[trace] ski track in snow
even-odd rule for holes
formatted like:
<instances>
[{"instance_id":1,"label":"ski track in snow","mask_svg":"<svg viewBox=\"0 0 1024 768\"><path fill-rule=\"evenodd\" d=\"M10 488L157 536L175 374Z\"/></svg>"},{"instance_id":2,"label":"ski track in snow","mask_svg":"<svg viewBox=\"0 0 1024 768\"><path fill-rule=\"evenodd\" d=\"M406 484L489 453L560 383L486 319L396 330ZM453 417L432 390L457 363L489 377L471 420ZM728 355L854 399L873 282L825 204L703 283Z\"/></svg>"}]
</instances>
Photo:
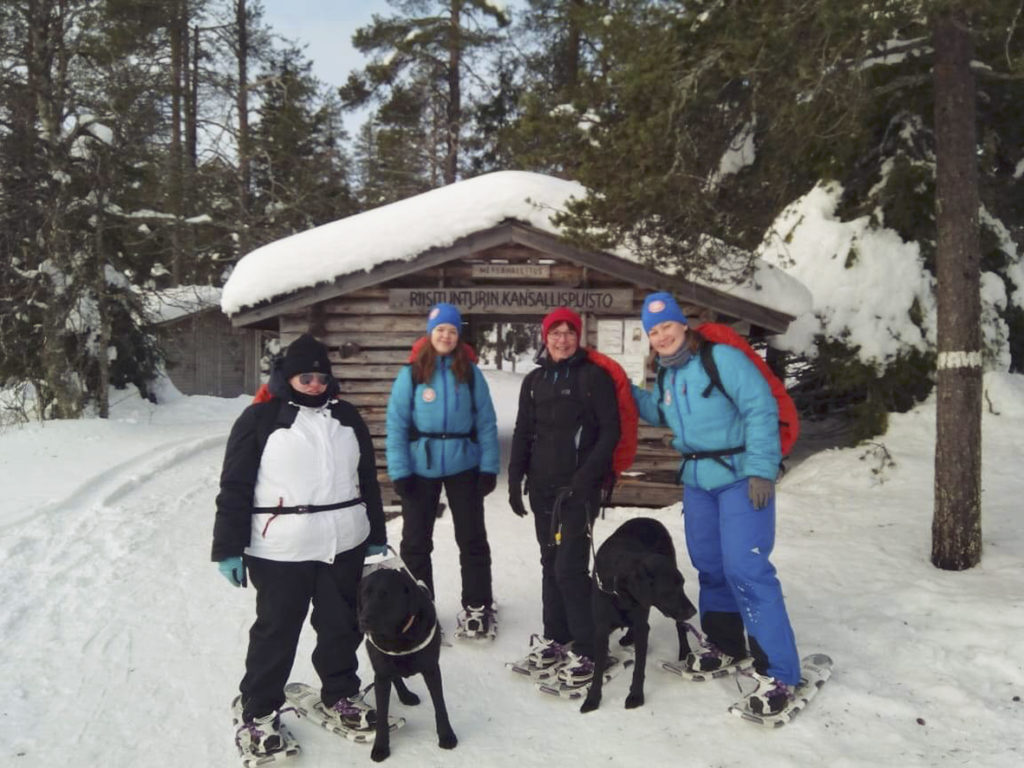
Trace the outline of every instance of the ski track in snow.
<instances>
[{"instance_id":1,"label":"ski track in snow","mask_svg":"<svg viewBox=\"0 0 1024 768\"><path fill-rule=\"evenodd\" d=\"M7 644L22 649L18 665L6 671L7 683L18 702L6 714L4 728L18 743L15 752L55 761L68 759L64 745L26 739L40 722L57 717L66 724L66 737L81 765L98 765L110 751L109 739L137 741L135 717L118 717L127 699L154 708L153 715L166 717L188 701L193 692L168 670L208 657L210 649L195 645L198 625L208 624L217 612L180 598L189 588L189 578L207 559L191 549L196 537L191 525L211 526L211 503L216 490L225 435L179 440L93 476L69 495L8 526L3 532L6 579L0 595L4 608L0 618L0 629ZM51 673L44 679L22 675L18 669L45 668ZM136 648L152 649L154 635L163 640L161 654L139 653ZM136 644L135 635L143 631L147 641ZM158 609L162 601L172 608L165 613ZM37 603L38 593L47 595L46 603ZM185 616L178 614L179 604L188 609ZM182 688L169 696L167 686ZM30 589L19 589L24 582L35 585ZM44 580L45 591L34 586Z\"/></svg>"}]
</instances>

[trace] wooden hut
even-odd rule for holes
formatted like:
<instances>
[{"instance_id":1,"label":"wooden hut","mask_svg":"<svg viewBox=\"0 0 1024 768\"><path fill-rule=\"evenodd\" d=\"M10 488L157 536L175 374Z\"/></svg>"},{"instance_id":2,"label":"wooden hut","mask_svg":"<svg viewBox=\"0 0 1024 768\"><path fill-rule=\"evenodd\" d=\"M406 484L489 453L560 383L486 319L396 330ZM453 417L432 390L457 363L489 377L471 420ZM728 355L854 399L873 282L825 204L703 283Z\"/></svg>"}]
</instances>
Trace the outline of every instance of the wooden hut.
<instances>
[{"instance_id":1,"label":"wooden hut","mask_svg":"<svg viewBox=\"0 0 1024 768\"><path fill-rule=\"evenodd\" d=\"M219 309L220 290L209 286L183 286L159 291L147 297L147 309L159 338L167 375L178 390L187 395L206 395L222 397L235 397L255 390L260 384L260 361L268 332L244 327L235 327Z\"/></svg>"},{"instance_id":2,"label":"wooden hut","mask_svg":"<svg viewBox=\"0 0 1024 768\"><path fill-rule=\"evenodd\" d=\"M644 296L652 290L671 290L682 303L716 315L720 321L740 324L750 335L783 333L794 315L727 291L672 277L615 254L580 249L566 242L548 222L550 212L504 215L501 202L476 222L458 218L455 236L438 245L436 235L423 237L421 251L411 235L397 258L388 248L395 229L435 231L446 226L430 214L457 204L463 194L479 209L487 209L487 193L517 199L509 187L526 180L532 205L549 188L562 197L545 205L564 204L567 182L531 174L504 172L462 182L312 230L265 247L258 268L245 271L239 279L248 289L232 299L229 282L224 291L234 326L275 330L283 346L308 331L330 346L334 375L340 380L343 396L361 409L374 437L386 502L397 501L387 479L384 453L386 404L392 383L415 340L423 335L427 309L442 300L460 308L470 339L481 322L537 322L552 308L565 304L582 314L584 343L617 358L636 381L644 381L648 343L638 320ZM679 456L668 447L668 430L641 426L641 445L634 467L620 480L613 497L614 504L662 506L678 501L681 492L673 480ZM308 248L314 252L307 264L292 265L300 272L330 258L331 242L339 251L319 282L272 295L252 284L277 285L265 272L276 264L288 271L288 261ZM371 213L380 229L383 252L375 262L351 247L351 236ZM446 192L448 206L420 199ZM514 403L496 403L496 407L516 408Z\"/></svg>"}]
</instances>

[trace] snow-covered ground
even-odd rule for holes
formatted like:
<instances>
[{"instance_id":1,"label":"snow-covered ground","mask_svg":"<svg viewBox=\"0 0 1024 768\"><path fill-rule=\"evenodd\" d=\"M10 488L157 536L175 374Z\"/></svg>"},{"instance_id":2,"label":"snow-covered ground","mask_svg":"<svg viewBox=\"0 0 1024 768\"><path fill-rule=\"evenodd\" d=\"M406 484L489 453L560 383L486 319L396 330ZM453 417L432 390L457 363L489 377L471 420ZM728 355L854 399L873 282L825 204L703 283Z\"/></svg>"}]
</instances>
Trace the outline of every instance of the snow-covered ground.
<instances>
[{"instance_id":1,"label":"snow-covered ground","mask_svg":"<svg viewBox=\"0 0 1024 768\"><path fill-rule=\"evenodd\" d=\"M989 374L984 429L984 552L982 565L963 573L941 572L930 565L934 404L892 418L890 433L873 445L815 455L787 474L779 489L779 525L775 555L801 652L826 651L837 661L833 680L792 726L769 733L726 713L737 692L734 680L689 684L650 665L643 708L625 711L626 674L608 684L600 711L583 716L577 704L544 696L504 670L503 663L520 655L540 623L538 556L531 523L511 514L503 476L487 507L502 630L493 645L446 647L441 655L445 689L459 746L452 752L438 750L429 701L414 709L391 704L409 723L393 736L390 764L398 768L560 765L767 767L776 766L1016 766L1024 762L1024 526L1019 507L1024 493L1024 377ZM255 593L231 588L208 560L213 506L225 436L247 399L180 398L159 407L120 391L110 419L36 424L0 432L0 561L4 562L0 592L0 764L7 766L222 766L236 764L228 707L240 677ZM310 768L370 762L369 751L302 721L290 722L305 751L296 764ZM436 527L435 575L441 617L450 631L458 605L457 558L449 515ZM696 598L696 579L684 553L678 505L660 510L614 509L596 527L598 543L622 521L639 513L659 518L672 530L691 598ZM507 451L521 376L488 371ZM673 625L659 614L652 620L652 658L674 654ZM292 679L316 682L309 659L312 635L307 629ZM391 543L398 544L399 520L388 526ZM364 683L370 680L369 664L361 653Z\"/></svg>"}]
</instances>

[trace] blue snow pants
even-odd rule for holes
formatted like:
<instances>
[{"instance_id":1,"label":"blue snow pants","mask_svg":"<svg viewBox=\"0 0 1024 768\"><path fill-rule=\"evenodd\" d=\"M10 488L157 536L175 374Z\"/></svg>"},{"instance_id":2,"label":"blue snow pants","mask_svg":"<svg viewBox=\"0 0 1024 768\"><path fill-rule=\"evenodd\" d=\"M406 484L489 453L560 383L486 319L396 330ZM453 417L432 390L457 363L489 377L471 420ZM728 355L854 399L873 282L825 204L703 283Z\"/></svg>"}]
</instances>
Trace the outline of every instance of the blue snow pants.
<instances>
[{"instance_id":1,"label":"blue snow pants","mask_svg":"<svg viewBox=\"0 0 1024 768\"><path fill-rule=\"evenodd\" d=\"M775 539L775 497L763 509L755 509L749 499L747 478L710 491L686 485L683 493L685 537L690 560L700 576L699 608L702 618L707 612L739 613L748 637L755 641L767 658L767 669L761 671L789 685L796 685L800 679L800 660L776 571L769 559Z\"/></svg>"}]
</instances>

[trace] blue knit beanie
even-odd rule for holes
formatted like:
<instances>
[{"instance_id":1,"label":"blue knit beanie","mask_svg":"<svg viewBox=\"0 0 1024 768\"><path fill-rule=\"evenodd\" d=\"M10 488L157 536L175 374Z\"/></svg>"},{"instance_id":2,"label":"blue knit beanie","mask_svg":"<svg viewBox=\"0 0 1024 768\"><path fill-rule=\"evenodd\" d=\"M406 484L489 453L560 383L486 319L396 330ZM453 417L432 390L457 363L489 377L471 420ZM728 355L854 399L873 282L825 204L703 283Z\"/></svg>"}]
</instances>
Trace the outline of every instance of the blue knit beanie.
<instances>
[{"instance_id":1,"label":"blue knit beanie","mask_svg":"<svg viewBox=\"0 0 1024 768\"><path fill-rule=\"evenodd\" d=\"M667 292L657 292L649 295L645 298L642 313L642 321L645 332L649 334L652 328L661 323L669 321L675 321L685 325L689 325L686 317L671 294Z\"/></svg>"},{"instance_id":2,"label":"blue knit beanie","mask_svg":"<svg viewBox=\"0 0 1024 768\"><path fill-rule=\"evenodd\" d=\"M462 321L461 316L458 310L454 305L447 303L439 303L432 308L428 314L426 330L429 335L436 326L443 324L449 324L454 326L457 332L461 335L461 327Z\"/></svg>"}]
</instances>

